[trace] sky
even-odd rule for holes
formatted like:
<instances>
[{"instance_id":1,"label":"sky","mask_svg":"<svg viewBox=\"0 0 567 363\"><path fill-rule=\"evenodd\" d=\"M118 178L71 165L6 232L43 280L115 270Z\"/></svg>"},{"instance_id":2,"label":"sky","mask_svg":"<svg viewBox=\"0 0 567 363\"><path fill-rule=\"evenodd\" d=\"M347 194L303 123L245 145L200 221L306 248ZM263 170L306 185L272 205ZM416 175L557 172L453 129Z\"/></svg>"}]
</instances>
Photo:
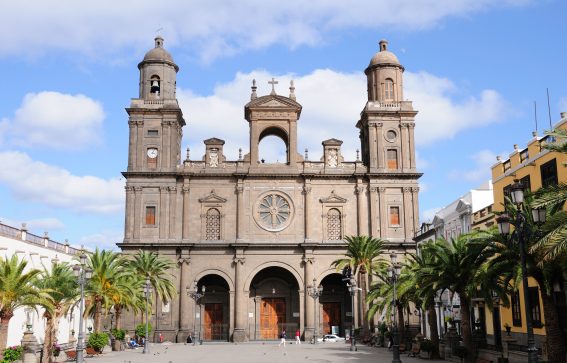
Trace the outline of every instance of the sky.
<instances>
[{"instance_id":1,"label":"sky","mask_svg":"<svg viewBox=\"0 0 567 363\"><path fill-rule=\"evenodd\" d=\"M525 147L535 129L534 105L536 101L539 134L550 127L546 92L548 88L551 123L557 123L561 111L567 111L567 80L564 17L567 12L567 2L560 0L360 0L355 2L327 0L295 1L192 1L182 0L154 1L138 0L112 1L36 0L0 3L0 71L2 83L0 110L0 222L17 227L25 221L31 233L41 235L47 230L52 239L90 247L114 248L123 238L125 181L121 174L127 166L128 118L124 109L138 94L138 63L154 45L154 37L159 31L180 70L177 77L177 95L187 124L183 131L183 148L190 147L192 160L204 155L203 140L214 136L226 140L225 153L230 160L237 159L239 147L248 152L248 125L243 116L243 106L249 101L251 80L257 79L259 96L269 93L268 79L277 78L277 93L287 96L290 79L295 81L297 101L303 105L298 132L298 153L308 149L310 160L317 160L322 154L321 141L333 137L343 140L343 156L352 162L360 145L356 124L367 97L364 71L382 39L389 40L389 48L404 66L405 98L412 100L417 111L415 134L418 171L422 172L419 197L421 222L430 220L435 211L490 179L490 169L499 154L506 159L515 144ZM268 139L260 145L267 158L278 160L280 144Z\"/></svg>"}]
</instances>

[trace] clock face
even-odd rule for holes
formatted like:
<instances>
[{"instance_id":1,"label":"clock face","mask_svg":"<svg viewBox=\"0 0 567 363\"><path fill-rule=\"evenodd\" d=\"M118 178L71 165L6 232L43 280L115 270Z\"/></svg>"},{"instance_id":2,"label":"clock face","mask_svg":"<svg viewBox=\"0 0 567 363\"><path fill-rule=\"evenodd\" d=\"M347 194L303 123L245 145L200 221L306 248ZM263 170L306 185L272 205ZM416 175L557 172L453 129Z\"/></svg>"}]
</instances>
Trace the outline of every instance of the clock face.
<instances>
[{"instance_id":1,"label":"clock face","mask_svg":"<svg viewBox=\"0 0 567 363\"><path fill-rule=\"evenodd\" d=\"M155 148L151 148L147 150L147 156L152 159L157 157L158 154L158 150Z\"/></svg>"}]
</instances>

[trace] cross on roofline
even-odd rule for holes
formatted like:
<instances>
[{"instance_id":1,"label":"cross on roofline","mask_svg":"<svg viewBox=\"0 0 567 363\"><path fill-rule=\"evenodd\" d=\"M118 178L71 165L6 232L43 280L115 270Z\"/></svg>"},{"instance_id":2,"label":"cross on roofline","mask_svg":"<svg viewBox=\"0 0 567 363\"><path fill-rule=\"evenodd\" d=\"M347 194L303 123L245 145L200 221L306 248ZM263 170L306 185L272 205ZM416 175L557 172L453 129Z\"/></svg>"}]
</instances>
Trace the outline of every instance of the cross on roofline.
<instances>
[{"instance_id":1,"label":"cross on roofline","mask_svg":"<svg viewBox=\"0 0 567 363\"><path fill-rule=\"evenodd\" d=\"M276 95L275 89L274 85L280 83L274 79L276 78L272 78L272 80L267 82L272 85L272 90L270 94L272 95Z\"/></svg>"}]
</instances>

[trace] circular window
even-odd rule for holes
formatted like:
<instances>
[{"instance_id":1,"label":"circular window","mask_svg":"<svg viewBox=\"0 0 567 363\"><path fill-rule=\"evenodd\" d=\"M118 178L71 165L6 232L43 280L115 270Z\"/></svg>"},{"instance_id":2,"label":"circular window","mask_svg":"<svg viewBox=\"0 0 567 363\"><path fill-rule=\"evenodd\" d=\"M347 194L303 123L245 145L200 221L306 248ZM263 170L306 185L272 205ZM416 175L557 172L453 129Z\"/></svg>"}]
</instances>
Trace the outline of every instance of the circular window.
<instances>
[{"instance_id":1,"label":"circular window","mask_svg":"<svg viewBox=\"0 0 567 363\"><path fill-rule=\"evenodd\" d=\"M386 139L389 141L394 141L396 139L397 135L397 133L393 130L388 130L386 133Z\"/></svg>"},{"instance_id":2,"label":"circular window","mask_svg":"<svg viewBox=\"0 0 567 363\"><path fill-rule=\"evenodd\" d=\"M261 196L255 206L255 219L259 226L268 231L280 231L286 228L290 224L292 216L293 210L292 206L288 198L283 193L272 191Z\"/></svg>"}]
</instances>

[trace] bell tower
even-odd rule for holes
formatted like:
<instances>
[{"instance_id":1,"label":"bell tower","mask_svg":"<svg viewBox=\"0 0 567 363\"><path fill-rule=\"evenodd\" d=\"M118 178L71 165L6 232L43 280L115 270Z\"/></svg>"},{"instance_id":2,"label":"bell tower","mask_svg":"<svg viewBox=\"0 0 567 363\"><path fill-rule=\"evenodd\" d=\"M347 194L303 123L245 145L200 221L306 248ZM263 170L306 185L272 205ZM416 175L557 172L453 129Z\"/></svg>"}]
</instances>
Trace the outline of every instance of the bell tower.
<instances>
[{"instance_id":1,"label":"bell tower","mask_svg":"<svg viewBox=\"0 0 567 363\"><path fill-rule=\"evenodd\" d=\"M143 59L138 65L140 73L139 90L139 98L132 99L130 107L126 109L129 115L129 148L128 171L146 172L159 171L170 171L180 164L182 128L185 124L182 113L176 98L176 75L179 69L172 57L164 48L164 39L158 35L155 39L155 47L146 53Z\"/></svg>"},{"instance_id":2,"label":"bell tower","mask_svg":"<svg viewBox=\"0 0 567 363\"><path fill-rule=\"evenodd\" d=\"M404 68L400 63L396 55L388 50L388 44L387 40L380 40L379 45L379 50L372 58L369 65L366 69L368 100L361 114L361 118L357 123L360 133L362 160L371 173L399 173L416 171L414 135L414 119L417 112L413 110L412 102L403 100L403 76Z\"/></svg>"}]
</instances>

